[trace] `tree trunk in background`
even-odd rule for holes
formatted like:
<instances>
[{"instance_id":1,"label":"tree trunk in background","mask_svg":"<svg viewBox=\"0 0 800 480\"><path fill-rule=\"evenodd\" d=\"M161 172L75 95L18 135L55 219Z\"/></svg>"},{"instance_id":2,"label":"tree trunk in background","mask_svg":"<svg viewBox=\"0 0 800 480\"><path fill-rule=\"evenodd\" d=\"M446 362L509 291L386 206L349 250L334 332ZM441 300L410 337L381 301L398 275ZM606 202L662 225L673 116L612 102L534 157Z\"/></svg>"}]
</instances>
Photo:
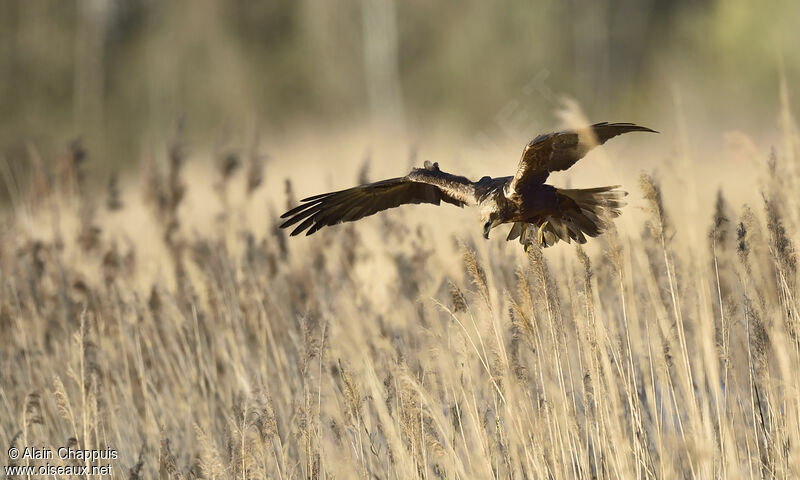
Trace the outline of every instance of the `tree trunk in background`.
<instances>
[{"instance_id":1,"label":"tree trunk in background","mask_svg":"<svg viewBox=\"0 0 800 480\"><path fill-rule=\"evenodd\" d=\"M405 115L398 68L398 35L396 21L396 12L394 0L362 0L364 59L365 76L368 93L372 126L375 134L380 135L390 134L396 138L405 138Z\"/></svg>"},{"instance_id":2,"label":"tree trunk in background","mask_svg":"<svg viewBox=\"0 0 800 480\"><path fill-rule=\"evenodd\" d=\"M74 94L74 121L73 125L78 136L91 131L96 134L98 140L103 139L104 59L104 38L113 6L113 0L87 0L78 3L76 40L75 47Z\"/></svg>"},{"instance_id":3,"label":"tree trunk in background","mask_svg":"<svg viewBox=\"0 0 800 480\"><path fill-rule=\"evenodd\" d=\"M573 26L574 44L574 53L575 91L580 93L577 99L588 107L591 113L608 111L612 99L608 98L610 74L609 6L606 1L600 0L593 2L577 2L573 3L575 14Z\"/></svg>"}]
</instances>

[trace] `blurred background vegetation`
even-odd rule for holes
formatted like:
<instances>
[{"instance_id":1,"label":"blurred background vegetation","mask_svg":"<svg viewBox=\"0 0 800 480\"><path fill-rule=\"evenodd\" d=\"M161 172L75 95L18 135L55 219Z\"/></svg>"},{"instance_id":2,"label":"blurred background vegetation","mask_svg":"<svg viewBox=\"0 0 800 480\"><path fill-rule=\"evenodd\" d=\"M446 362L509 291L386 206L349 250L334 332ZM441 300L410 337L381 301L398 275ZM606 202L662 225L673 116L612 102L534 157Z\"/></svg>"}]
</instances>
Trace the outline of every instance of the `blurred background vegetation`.
<instances>
[{"instance_id":1,"label":"blurred background vegetation","mask_svg":"<svg viewBox=\"0 0 800 480\"><path fill-rule=\"evenodd\" d=\"M364 128L378 137L388 135L410 139L446 131L467 137L523 119L532 127L523 136L554 127L553 108L561 94L576 99L591 120L635 121L650 125L674 115L676 97L692 112L692 121L715 128L762 130L776 127L781 70L790 83L800 75L800 47L796 32L800 3L793 1L706 0L480 1L443 2L379 0L214 1L94 0L0 0L0 145L7 162L24 165L30 144L47 153L60 151L71 139L80 137L98 163L116 169L137 162L146 143L165 139L175 118L183 118L189 139L215 139L224 131L260 131L267 142L304 132L310 135Z\"/></svg>"}]
</instances>

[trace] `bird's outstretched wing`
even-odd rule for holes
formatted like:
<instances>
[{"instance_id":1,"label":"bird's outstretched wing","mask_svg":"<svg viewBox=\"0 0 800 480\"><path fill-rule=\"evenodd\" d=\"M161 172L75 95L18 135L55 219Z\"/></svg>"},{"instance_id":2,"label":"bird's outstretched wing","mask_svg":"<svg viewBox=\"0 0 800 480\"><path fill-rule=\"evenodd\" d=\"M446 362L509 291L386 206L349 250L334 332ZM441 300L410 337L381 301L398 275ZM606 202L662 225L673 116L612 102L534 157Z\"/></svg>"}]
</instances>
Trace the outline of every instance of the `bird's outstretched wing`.
<instances>
[{"instance_id":1,"label":"bird's outstretched wing","mask_svg":"<svg viewBox=\"0 0 800 480\"><path fill-rule=\"evenodd\" d=\"M371 183L340 191L322 194L302 199L300 205L284 213L281 217L287 220L279 226L285 228L301 222L291 233L292 237L307 230L306 235L311 235L323 227L360 219L378 212L403 205L426 203L438 205L443 201L460 207L477 203L475 187L475 183L464 177L450 174L439 170L438 164L426 162L425 168L415 168L406 176Z\"/></svg>"},{"instance_id":2,"label":"bird's outstretched wing","mask_svg":"<svg viewBox=\"0 0 800 480\"><path fill-rule=\"evenodd\" d=\"M604 144L608 139L625 133L637 131L658 133L652 129L629 123L611 123L603 122L579 129L544 134L538 136L525 146L516 174L509 184L505 194L510 197L520 194L528 183L539 184L545 181L550 172L568 169L589 152L593 147Z\"/></svg>"}]
</instances>

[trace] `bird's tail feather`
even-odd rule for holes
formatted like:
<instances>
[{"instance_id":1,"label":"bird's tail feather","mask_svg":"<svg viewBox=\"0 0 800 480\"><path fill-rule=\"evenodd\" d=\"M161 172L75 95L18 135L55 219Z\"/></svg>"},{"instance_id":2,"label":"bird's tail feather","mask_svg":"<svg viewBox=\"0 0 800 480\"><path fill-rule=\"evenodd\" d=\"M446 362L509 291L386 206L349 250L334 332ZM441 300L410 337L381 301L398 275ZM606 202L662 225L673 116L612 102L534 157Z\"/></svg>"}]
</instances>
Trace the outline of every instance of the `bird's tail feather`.
<instances>
[{"instance_id":1,"label":"bird's tail feather","mask_svg":"<svg viewBox=\"0 0 800 480\"><path fill-rule=\"evenodd\" d=\"M544 247L552 246L560 240L570 243L572 241L582 244L586 242L586 236L596 237L605 230L612 219L620 215L620 208L625 205L623 199L628 193L618 189L619 185L586 189L556 189L556 195L559 201L559 209L544 216L537 217L528 222L515 222L506 240L518 239L526 250L534 243Z\"/></svg>"}]
</instances>

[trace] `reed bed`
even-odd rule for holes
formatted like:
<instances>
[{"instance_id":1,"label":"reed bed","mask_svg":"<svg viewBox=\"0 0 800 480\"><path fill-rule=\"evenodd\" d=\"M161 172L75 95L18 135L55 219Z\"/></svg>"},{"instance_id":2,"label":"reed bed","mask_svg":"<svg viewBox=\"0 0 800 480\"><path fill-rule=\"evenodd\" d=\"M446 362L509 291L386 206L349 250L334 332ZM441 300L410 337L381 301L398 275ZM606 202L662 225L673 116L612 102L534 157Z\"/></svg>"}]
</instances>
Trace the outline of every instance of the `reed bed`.
<instances>
[{"instance_id":1,"label":"reed bed","mask_svg":"<svg viewBox=\"0 0 800 480\"><path fill-rule=\"evenodd\" d=\"M449 248L429 241L434 222L407 222L404 210L391 211L370 222L325 229L308 242L295 242L275 227L278 213L296 202L291 178L263 204L248 200L261 190L271 162L256 139L239 148L212 151L215 179L208 191L210 231L188 227L182 205L193 184L187 180L188 154L179 127L161 151L145 161L135 190L113 175L102 193L86 187L87 152L76 142L54 161L42 161L31 149L32 175L23 179L6 167L3 173L12 201L3 212L0 230L0 357L0 444L5 446L62 445L119 450L113 475L128 478L425 479L700 478L798 478L800 472L800 330L796 244L800 230L798 132L789 124L783 133L785 141L763 162L762 203L745 205L722 189L714 200L713 215L693 223L706 225L693 242L680 234L687 212L668 209L659 176L643 172L639 186L628 186L647 221L622 223L584 248L568 245L523 253L517 243L483 242L475 225L454 233ZM258 229L246 221L243 210L261 211L269 226ZM383 282L389 297L374 295L374 282Z\"/></svg>"}]
</instances>

